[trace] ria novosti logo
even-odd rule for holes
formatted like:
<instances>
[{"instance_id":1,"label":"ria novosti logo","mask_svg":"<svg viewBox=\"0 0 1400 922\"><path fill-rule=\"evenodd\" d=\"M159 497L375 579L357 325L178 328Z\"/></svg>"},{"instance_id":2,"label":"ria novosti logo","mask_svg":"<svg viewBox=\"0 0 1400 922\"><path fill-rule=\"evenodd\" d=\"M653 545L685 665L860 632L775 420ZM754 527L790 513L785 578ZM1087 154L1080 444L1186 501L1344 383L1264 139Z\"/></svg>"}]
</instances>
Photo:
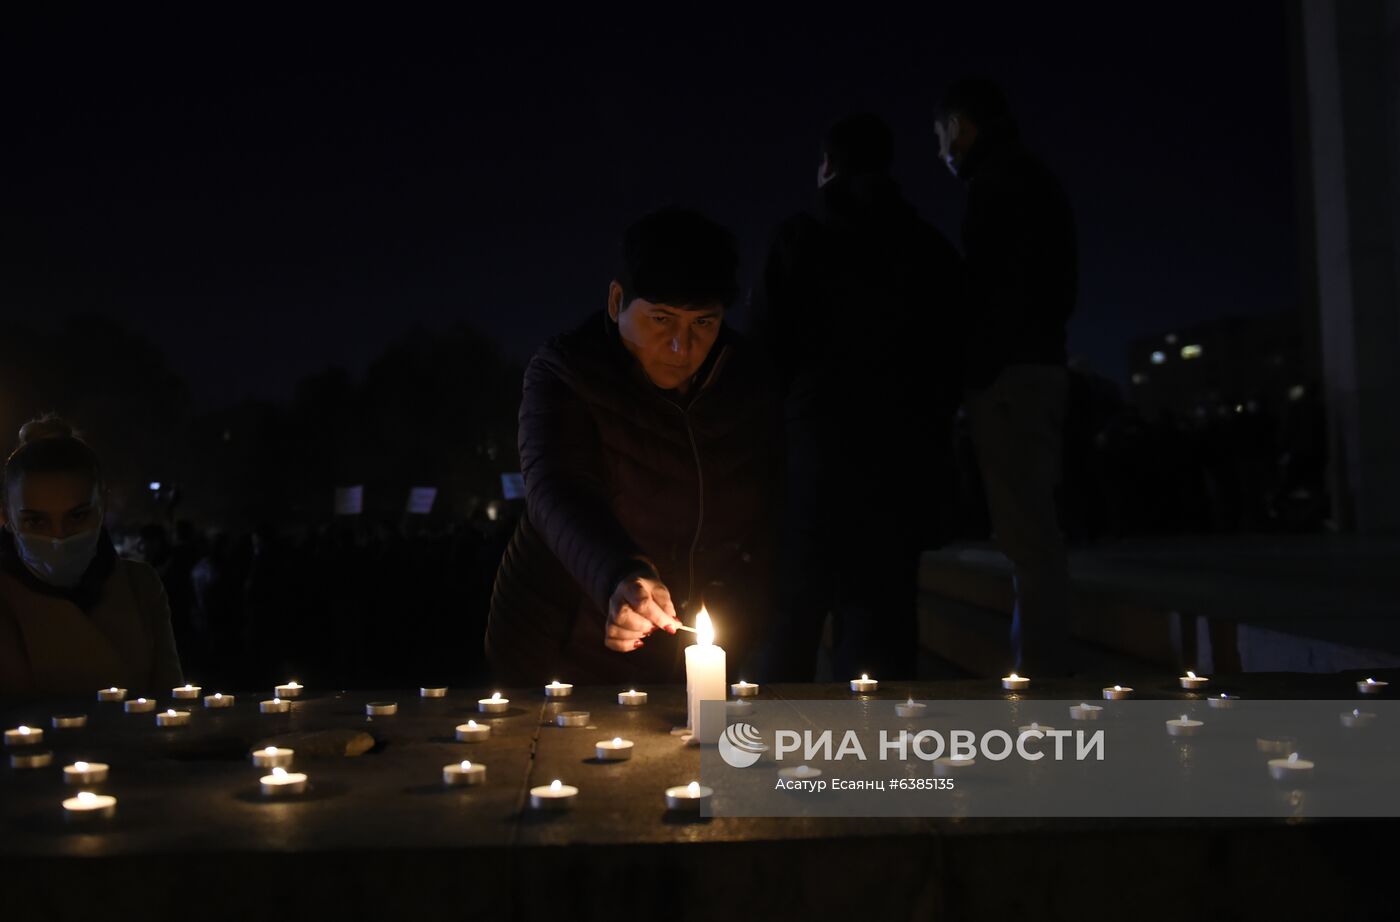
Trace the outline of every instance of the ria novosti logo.
<instances>
[{"instance_id":1,"label":"ria novosti logo","mask_svg":"<svg viewBox=\"0 0 1400 922\"><path fill-rule=\"evenodd\" d=\"M717 748L724 762L734 768L746 768L756 763L768 746L764 744L758 729L750 724L741 722L729 725L719 739Z\"/></svg>"}]
</instances>

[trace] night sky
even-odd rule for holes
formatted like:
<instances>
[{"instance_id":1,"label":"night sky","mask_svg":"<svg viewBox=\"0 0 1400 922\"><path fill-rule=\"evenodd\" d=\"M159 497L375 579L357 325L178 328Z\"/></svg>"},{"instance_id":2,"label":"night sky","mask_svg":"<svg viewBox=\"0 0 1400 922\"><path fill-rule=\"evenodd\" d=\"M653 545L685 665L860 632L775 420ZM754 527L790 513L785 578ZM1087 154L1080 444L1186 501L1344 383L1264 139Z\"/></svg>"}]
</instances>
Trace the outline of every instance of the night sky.
<instances>
[{"instance_id":1,"label":"night sky","mask_svg":"<svg viewBox=\"0 0 1400 922\"><path fill-rule=\"evenodd\" d=\"M1101 371L1122 379L1129 338L1221 315L1293 310L1298 297L1287 41L1282 3L1156 5L1152 20L1135 4L1060 4L1012 14L1013 7L923 4L918 12L880 12L866 4L849 20L795 10L793 18L699 5L688 22L671 12L570 14L529 5L517 18L395 19L256 19L241 6L227 17L7 22L5 33L4 199L0 211L0 310L42 327L67 314L94 310L120 318L161 345L204 408L250 396L287 397L298 378L334 363L361 370L392 338L468 319L518 357L603 304L621 227L641 212L668 201L697 205L736 229L750 278L773 224L813 200L817 136L830 118L858 108L882 112L896 128L898 178L919 209L955 239L963 191L938 163L930 111L948 80L971 72L1003 81L1030 144L1062 175L1080 219L1083 287L1069 345Z\"/></svg>"}]
</instances>

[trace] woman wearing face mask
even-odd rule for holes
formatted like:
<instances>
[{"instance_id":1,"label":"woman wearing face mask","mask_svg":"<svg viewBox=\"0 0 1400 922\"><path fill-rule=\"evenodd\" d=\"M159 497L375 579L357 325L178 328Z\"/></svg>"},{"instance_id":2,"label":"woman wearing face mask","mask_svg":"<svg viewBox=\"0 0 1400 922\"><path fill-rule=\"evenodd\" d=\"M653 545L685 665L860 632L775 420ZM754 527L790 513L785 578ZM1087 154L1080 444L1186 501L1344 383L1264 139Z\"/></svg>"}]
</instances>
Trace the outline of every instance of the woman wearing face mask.
<instances>
[{"instance_id":1,"label":"woman wearing face mask","mask_svg":"<svg viewBox=\"0 0 1400 922\"><path fill-rule=\"evenodd\" d=\"M114 685L148 693L183 683L165 592L155 571L143 563L118 558L103 524L105 490L97 455L62 419L47 417L27 423L20 431L20 443L5 462L0 497L0 695L83 693Z\"/></svg>"}]
</instances>

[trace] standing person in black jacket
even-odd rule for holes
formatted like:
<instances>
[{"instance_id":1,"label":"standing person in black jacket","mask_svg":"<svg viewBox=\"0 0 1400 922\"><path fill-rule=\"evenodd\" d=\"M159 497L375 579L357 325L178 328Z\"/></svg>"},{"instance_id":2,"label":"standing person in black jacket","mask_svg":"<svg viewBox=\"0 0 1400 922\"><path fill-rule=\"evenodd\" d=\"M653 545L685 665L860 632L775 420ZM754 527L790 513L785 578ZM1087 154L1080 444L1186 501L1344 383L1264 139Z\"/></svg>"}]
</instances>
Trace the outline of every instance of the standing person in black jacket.
<instances>
[{"instance_id":1,"label":"standing person in black jacket","mask_svg":"<svg viewBox=\"0 0 1400 922\"><path fill-rule=\"evenodd\" d=\"M887 678L913 678L916 668L916 599L918 555L935 533L939 491L952 482L950 420L957 403L958 256L949 241L917 215L889 174L894 146L889 126L877 116L863 113L840 119L822 140L816 211L789 219L776 232L755 300L754 332L770 354L784 386L787 485L780 569L780 623L765 651L763 675L766 680L811 681L825 613L835 616L833 668L839 678L866 673Z\"/></svg>"},{"instance_id":2,"label":"standing person in black jacket","mask_svg":"<svg viewBox=\"0 0 1400 922\"><path fill-rule=\"evenodd\" d=\"M520 416L519 445L527 506L497 572L485 638L487 656L497 678L511 684L540 684L556 677L575 683L679 681L683 676L682 637L646 640L657 628L672 634L705 604L714 618L716 637L739 676L769 608L767 574L773 516L768 507L777 462L775 405L764 369L723 321L738 292L736 247L730 233L697 212L670 207L646 216L626 231L622 270L609 287L607 308L570 333L552 340L537 353L526 370Z\"/></svg>"},{"instance_id":3,"label":"standing person in black jacket","mask_svg":"<svg viewBox=\"0 0 1400 922\"><path fill-rule=\"evenodd\" d=\"M1056 517L1055 494L1060 478L1067 383L1066 324L1076 302L1077 256L1075 226L1069 202L1054 175L1022 145L1007 101L997 85L982 79L966 79L952 86L946 93L936 125L944 164L970 187L961 238L966 261L970 322L965 370L965 405L982 475L996 541L1013 565L1016 602L1011 636L1015 669L1034 674L1067 673L1068 583L1065 545Z\"/></svg>"}]
</instances>

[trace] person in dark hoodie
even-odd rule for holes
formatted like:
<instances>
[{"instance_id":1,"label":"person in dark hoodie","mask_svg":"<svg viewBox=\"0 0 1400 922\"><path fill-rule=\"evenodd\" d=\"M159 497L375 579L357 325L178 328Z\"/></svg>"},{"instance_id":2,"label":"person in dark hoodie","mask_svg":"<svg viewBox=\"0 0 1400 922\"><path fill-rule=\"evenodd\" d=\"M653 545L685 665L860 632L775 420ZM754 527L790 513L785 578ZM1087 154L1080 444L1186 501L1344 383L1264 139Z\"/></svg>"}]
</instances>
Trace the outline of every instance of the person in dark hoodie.
<instances>
[{"instance_id":1,"label":"person in dark hoodie","mask_svg":"<svg viewBox=\"0 0 1400 922\"><path fill-rule=\"evenodd\" d=\"M764 650L762 674L767 681L811 681L825 614L834 616L834 674L913 678L916 670L916 585L919 550L937 540L942 488L952 485L951 416L957 404L960 268L955 248L906 202L891 175L893 133L880 117L862 112L836 121L821 140L816 210L787 219L776 231L754 300L753 333L772 359L784 390L787 490L781 546L779 622Z\"/></svg>"},{"instance_id":2,"label":"person in dark hoodie","mask_svg":"<svg viewBox=\"0 0 1400 922\"><path fill-rule=\"evenodd\" d=\"M771 500L778 464L776 404L765 368L724 320L738 293L736 245L730 233L696 211L671 207L647 215L626 230L621 270L609 286L606 309L541 348L526 368L519 419L519 447L527 506L497 571L485 637L486 654L495 678L507 684L540 684L555 678L575 683L672 682L684 680L683 641L692 635L647 639L658 630L671 635L706 606L734 671L742 670L770 608Z\"/></svg>"},{"instance_id":3,"label":"person in dark hoodie","mask_svg":"<svg viewBox=\"0 0 1400 922\"><path fill-rule=\"evenodd\" d=\"M965 405L997 543L1012 563L1016 599L1011 634L1013 669L1040 675L1072 672L1068 656L1068 582L1065 544L1056 518L1055 492L1059 483L1068 382L1066 366L1066 328L1077 294L1077 245L1072 209L1058 180L1023 145L1003 91L987 79L975 78L958 82L947 90L936 123L943 161L969 188L961 239L966 260L970 318L965 365Z\"/></svg>"}]
</instances>

